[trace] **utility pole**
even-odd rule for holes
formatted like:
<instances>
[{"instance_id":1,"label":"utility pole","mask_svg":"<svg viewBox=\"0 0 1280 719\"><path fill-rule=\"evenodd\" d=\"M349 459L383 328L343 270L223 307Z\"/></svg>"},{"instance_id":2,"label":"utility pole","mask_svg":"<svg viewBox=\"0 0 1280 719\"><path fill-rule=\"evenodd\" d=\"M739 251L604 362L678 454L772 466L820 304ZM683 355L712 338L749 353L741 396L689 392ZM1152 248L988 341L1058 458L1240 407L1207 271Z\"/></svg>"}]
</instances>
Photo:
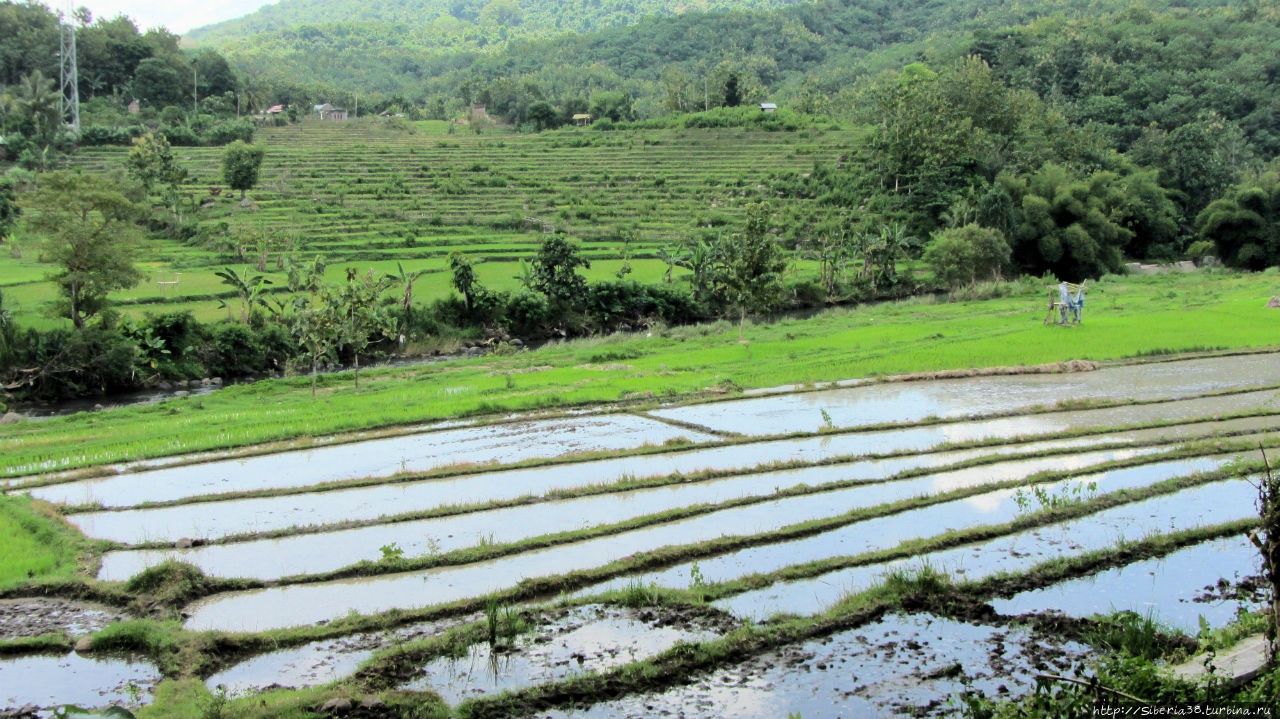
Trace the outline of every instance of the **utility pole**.
<instances>
[{"instance_id":1,"label":"utility pole","mask_svg":"<svg viewBox=\"0 0 1280 719\"><path fill-rule=\"evenodd\" d=\"M64 11L60 17L61 45L59 54L60 62L60 79L61 93L60 108L63 121L68 124L74 134L80 135L80 118L76 48L76 35L73 4L74 0L67 0Z\"/></svg>"},{"instance_id":2,"label":"utility pole","mask_svg":"<svg viewBox=\"0 0 1280 719\"><path fill-rule=\"evenodd\" d=\"M193 65L193 111L192 120L194 121L198 116L198 69Z\"/></svg>"}]
</instances>

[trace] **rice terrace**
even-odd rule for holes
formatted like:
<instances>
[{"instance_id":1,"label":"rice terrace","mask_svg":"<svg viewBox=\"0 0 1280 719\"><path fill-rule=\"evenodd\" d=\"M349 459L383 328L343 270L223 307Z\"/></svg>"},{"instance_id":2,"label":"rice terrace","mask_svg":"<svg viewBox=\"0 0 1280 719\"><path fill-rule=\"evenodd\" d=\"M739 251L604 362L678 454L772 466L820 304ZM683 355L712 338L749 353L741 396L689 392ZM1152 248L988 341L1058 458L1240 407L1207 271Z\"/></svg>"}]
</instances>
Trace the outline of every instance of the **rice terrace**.
<instances>
[{"instance_id":1,"label":"rice terrace","mask_svg":"<svg viewBox=\"0 0 1280 719\"><path fill-rule=\"evenodd\" d=\"M605 3L282 0L239 18L177 22L184 36L97 11L0 0L0 444L0 718L562 718L1085 717L1103 714L1275 716L1280 710L1276 623L1280 608L1280 181L1272 63L1280 13L1272 2L947 3L783 0Z\"/></svg>"}]
</instances>

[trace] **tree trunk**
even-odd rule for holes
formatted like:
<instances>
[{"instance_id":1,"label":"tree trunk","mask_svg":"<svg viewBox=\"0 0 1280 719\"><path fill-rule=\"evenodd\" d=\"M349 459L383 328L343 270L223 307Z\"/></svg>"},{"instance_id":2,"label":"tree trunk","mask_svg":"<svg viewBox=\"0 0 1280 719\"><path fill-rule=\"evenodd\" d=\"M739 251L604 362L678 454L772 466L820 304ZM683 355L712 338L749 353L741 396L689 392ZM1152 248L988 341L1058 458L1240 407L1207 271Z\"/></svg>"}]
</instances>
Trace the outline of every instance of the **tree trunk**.
<instances>
[{"instance_id":1,"label":"tree trunk","mask_svg":"<svg viewBox=\"0 0 1280 719\"><path fill-rule=\"evenodd\" d=\"M745 304L740 306L739 342L741 343L744 339L744 331L746 310L745 309Z\"/></svg>"},{"instance_id":2,"label":"tree trunk","mask_svg":"<svg viewBox=\"0 0 1280 719\"><path fill-rule=\"evenodd\" d=\"M359 386L358 382L359 364L359 356L358 351L353 353L354 355L354 371L353 373L355 390L358 391Z\"/></svg>"},{"instance_id":3,"label":"tree trunk","mask_svg":"<svg viewBox=\"0 0 1280 719\"><path fill-rule=\"evenodd\" d=\"M79 330L84 328L84 320L79 311L78 292L78 288L72 286L69 293L70 313L74 327Z\"/></svg>"},{"instance_id":4,"label":"tree trunk","mask_svg":"<svg viewBox=\"0 0 1280 719\"><path fill-rule=\"evenodd\" d=\"M314 400L316 394L317 372L318 362L314 355L313 356L311 378L311 393Z\"/></svg>"}]
</instances>

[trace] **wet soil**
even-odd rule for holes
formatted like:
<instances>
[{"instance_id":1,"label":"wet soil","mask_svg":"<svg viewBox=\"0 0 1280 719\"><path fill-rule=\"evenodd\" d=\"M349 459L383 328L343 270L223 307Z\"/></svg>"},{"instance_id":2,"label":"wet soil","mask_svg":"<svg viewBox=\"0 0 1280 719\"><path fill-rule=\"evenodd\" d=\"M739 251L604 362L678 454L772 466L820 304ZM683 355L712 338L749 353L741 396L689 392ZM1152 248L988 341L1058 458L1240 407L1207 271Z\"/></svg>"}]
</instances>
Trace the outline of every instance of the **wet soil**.
<instances>
[{"instance_id":1,"label":"wet soil","mask_svg":"<svg viewBox=\"0 0 1280 719\"><path fill-rule=\"evenodd\" d=\"M410 625L381 632L365 633L314 642L299 646L259 655L236 664L209 677L205 682L212 692L222 686L231 697L274 688L303 688L323 685L349 677L377 652L397 645L438 635L454 627L480 618L471 616Z\"/></svg>"},{"instance_id":2,"label":"wet soil","mask_svg":"<svg viewBox=\"0 0 1280 719\"><path fill-rule=\"evenodd\" d=\"M99 631L108 624L130 618L119 610L100 605L58 598L0 599L0 639L14 639L54 633L64 633L72 638Z\"/></svg>"},{"instance_id":3,"label":"wet soil","mask_svg":"<svg viewBox=\"0 0 1280 719\"><path fill-rule=\"evenodd\" d=\"M925 614L890 614L870 624L807 642L790 645L696 677L689 684L654 693L631 696L586 707L556 710L535 715L543 719L567 717L681 717L685 719L717 719L724 716L769 719L797 714L807 717L941 716L957 709L950 697L967 688L990 695L1023 695L1032 688L1031 675L1038 671L1062 671L1091 650L1081 644L1045 638L1026 629L963 622Z\"/></svg>"},{"instance_id":4,"label":"wet soil","mask_svg":"<svg viewBox=\"0 0 1280 719\"><path fill-rule=\"evenodd\" d=\"M587 672L601 672L657 654L680 642L693 642L713 639L737 624L724 613L693 607L673 608L664 606L635 609L598 605L588 605L527 616L533 625L529 632L505 641L500 638L494 646L487 643L471 645L463 657L440 657L415 670L413 679L402 685L402 689L435 691L449 704L506 690L563 680Z\"/></svg>"}]
</instances>

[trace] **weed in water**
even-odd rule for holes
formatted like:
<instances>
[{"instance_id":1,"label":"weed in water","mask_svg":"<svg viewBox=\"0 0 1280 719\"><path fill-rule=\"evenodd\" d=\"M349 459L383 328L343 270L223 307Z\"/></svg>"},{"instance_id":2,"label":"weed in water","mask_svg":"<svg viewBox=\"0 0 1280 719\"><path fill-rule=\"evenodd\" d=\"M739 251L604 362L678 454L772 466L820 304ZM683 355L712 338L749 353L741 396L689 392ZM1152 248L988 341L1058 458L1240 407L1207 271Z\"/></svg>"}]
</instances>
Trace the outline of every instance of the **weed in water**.
<instances>
[{"instance_id":1,"label":"weed in water","mask_svg":"<svg viewBox=\"0 0 1280 719\"><path fill-rule=\"evenodd\" d=\"M499 625L499 601L495 598L490 598L486 600L485 609L486 623L488 643L491 647L496 646L497 642Z\"/></svg>"},{"instance_id":2,"label":"weed in water","mask_svg":"<svg viewBox=\"0 0 1280 719\"><path fill-rule=\"evenodd\" d=\"M226 716L225 712L229 700L225 686L220 684L216 689L209 697L201 699L197 703L200 714L200 719L222 719Z\"/></svg>"},{"instance_id":3,"label":"weed in water","mask_svg":"<svg viewBox=\"0 0 1280 719\"><path fill-rule=\"evenodd\" d=\"M691 588L698 589L706 586L706 580L696 560L691 565L689 570L690 584Z\"/></svg>"},{"instance_id":4,"label":"weed in water","mask_svg":"<svg viewBox=\"0 0 1280 719\"><path fill-rule=\"evenodd\" d=\"M1037 512L1050 511L1085 502L1096 496L1097 482L1085 484L1074 483L1060 486L1056 491L1039 486L1034 486L1028 489L1018 489L1013 498L1019 509L1020 513L1025 515Z\"/></svg>"},{"instance_id":5,"label":"weed in water","mask_svg":"<svg viewBox=\"0 0 1280 719\"><path fill-rule=\"evenodd\" d=\"M1085 635L1085 641L1092 646L1113 652L1145 659L1150 661L1159 658L1162 653L1161 633L1172 633L1155 620L1153 611L1149 611L1145 616L1129 611L1124 611L1100 618L1095 629Z\"/></svg>"}]
</instances>

